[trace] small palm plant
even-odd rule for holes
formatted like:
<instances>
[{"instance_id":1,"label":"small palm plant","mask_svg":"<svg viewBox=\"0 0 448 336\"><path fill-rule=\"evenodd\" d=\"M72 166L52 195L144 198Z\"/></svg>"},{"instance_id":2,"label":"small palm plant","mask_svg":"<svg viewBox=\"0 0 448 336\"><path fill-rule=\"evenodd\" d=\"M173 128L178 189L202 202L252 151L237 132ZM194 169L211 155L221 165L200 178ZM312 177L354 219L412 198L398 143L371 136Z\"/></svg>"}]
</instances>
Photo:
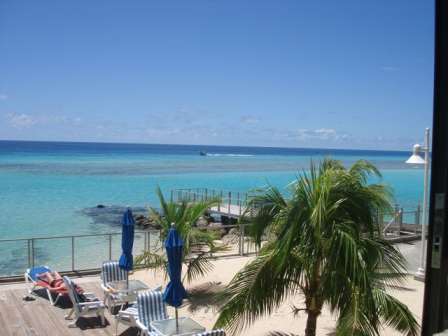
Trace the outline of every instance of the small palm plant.
<instances>
[{"instance_id":1,"label":"small palm plant","mask_svg":"<svg viewBox=\"0 0 448 336\"><path fill-rule=\"evenodd\" d=\"M299 292L304 296L303 306L293 308L295 313L302 311L307 314L305 336L316 336L317 320L325 304L338 316L335 335L378 335L382 324L390 326L408 335L418 335L418 324L408 308L388 293L389 289L397 287L406 276L403 255L388 242L383 239L376 217L377 211L387 211L390 207L391 192L384 184L369 184L369 176L381 177L379 171L371 164L365 161L358 161L348 170L338 161L327 159L317 166L312 164L309 173L302 173L289 187L289 198L284 197L277 188L271 186L250 201L258 209L254 217L248 218L255 243L262 247L259 256L239 271L224 291L221 298L224 302L216 326L225 327L232 333L239 332L260 317L270 314L289 296ZM263 244L266 237L271 237Z\"/></svg>"},{"instance_id":2,"label":"small palm plant","mask_svg":"<svg viewBox=\"0 0 448 336\"><path fill-rule=\"evenodd\" d=\"M161 227L161 233L160 237L163 243L173 222L176 229L184 240L184 250L183 261L186 266L186 271L183 280L190 281L205 274L213 269L213 265L208 257L214 253L226 250L226 246L215 244L215 240L219 238L216 232L201 229L195 226L198 219L204 215L210 207L218 204L219 200L215 199L205 201L190 203L185 200L178 202L167 202L159 186L156 190L160 205L160 210L153 208L149 208L149 216L157 225ZM155 251L145 251L143 254L136 257L136 264L150 268L161 268L165 270L167 262L163 245Z\"/></svg>"}]
</instances>

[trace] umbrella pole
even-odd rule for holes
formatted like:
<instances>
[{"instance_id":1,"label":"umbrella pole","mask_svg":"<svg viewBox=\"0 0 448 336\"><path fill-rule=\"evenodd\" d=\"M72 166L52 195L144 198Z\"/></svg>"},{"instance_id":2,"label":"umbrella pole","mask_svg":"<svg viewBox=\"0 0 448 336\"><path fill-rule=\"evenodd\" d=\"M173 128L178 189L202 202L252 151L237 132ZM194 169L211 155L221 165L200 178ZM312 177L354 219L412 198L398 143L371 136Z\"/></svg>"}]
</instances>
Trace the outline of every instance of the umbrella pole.
<instances>
[{"instance_id":1,"label":"umbrella pole","mask_svg":"<svg viewBox=\"0 0 448 336\"><path fill-rule=\"evenodd\" d=\"M176 306L175 311L176 327L176 333L180 332L179 331L178 318L178 310Z\"/></svg>"}]
</instances>

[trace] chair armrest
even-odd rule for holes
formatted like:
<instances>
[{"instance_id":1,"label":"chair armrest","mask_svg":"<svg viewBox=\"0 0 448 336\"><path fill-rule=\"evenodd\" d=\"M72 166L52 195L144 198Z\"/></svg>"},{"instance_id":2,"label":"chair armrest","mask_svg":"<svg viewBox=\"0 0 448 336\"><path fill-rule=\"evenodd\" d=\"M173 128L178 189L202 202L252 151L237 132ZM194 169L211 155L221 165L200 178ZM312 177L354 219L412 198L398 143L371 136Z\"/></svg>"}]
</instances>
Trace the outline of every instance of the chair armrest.
<instances>
[{"instance_id":1,"label":"chair armrest","mask_svg":"<svg viewBox=\"0 0 448 336\"><path fill-rule=\"evenodd\" d=\"M97 296L94 293L90 292L84 292L83 294L85 298L87 298L89 300L99 300Z\"/></svg>"},{"instance_id":2,"label":"chair armrest","mask_svg":"<svg viewBox=\"0 0 448 336\"><path fill-rule=\"evenodd\" d=\"M128 308L124 310L120 310L118 313L119 316L123 316L128 317L133 316L136 320L138 316L138 310L135 308L129 309L131 308Z\"/></svg>"},{"instance_id":3,"label":"chair armrest","mask_svg":"<svg viewBox=\"0 0 448 336\"><path fill-rule=\"evenodd\" d=\"M100 307L104 307L104 303L101 301L90 301L88 302L84 302L76 304L81 308L82 307L96 307L94 306Z\"/></svg>"},{"instance_id":4,"label":"chair armrest","mask_svg":"<svg viewBox=\"0 0 448 336\"><path fill-rule=\"evenodd\" d=\"M145 326L140 320L136 320L136 324L139 329L141 329L141 330L144 335L148 335L149 334L149 330L148 327Z\"/></svg>"},{"instance_id":5,"label":"chair armrest","mask_svg":"<svg viewBox=\"0 0 448 336\"><path fill-rule=\"evenodd\" d=\"M109 292L111 290L107 287L101 282L100 285L101 289L105 292Z\"/></svg>"}]
</instances>

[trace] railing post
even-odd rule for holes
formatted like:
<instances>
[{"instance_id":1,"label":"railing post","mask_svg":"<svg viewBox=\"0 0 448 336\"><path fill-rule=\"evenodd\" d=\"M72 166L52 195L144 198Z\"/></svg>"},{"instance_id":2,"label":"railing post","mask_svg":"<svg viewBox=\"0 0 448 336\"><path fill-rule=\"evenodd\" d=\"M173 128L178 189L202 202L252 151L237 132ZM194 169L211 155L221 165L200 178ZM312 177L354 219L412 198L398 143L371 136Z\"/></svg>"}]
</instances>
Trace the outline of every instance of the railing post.
<instances>
[{"instance_id":1,"label":"railing post","mask_svg":"<svg viewBox=\"0 0 448 336\"><path fill-rule=\"evenodd\" d=\"M398 204L395 205L394 214L394 229L396 230L399 225L399 209Z\"/></svg>"},{"instance_id":2,"label":"railing post","mask_svg":"<svg viewBox=\"0 0 448 336\"><path fill-rule=\"evenodd\" d=\"M72 271L76 270L75 269L75 256L74 258L75 254L75 237L73 236L71 236L71 242L72 254L71 259L72 257L71 261L72 265Z\"/></svg>"},{"instance_id":3,"label":"railing post","mask_svg":"<svg viewBox=\"0 0 448 336\"><path fill-rule=\"evenodd\" d=\"M417 233L417 231L420 226L421 211L421 207L419 203L417 206L417 208L415 214L415 228L414 233Z\"/></svg>"},{"instance_id":4,"label":"railing post","mask_svg":"<svg viewBox=\"0 0 448 336\"><path fill-rule=\"evenodd\" d=\"M205 189L205 200L207 203L208 199L208 189Z\"/></svg>"},{"instance_id":5,"label":"railing post","mask_svg":"<svg viewBox=\"0 0 448 336\"><path fill-rule=\"evenodd\" d=\"M109 234L109 260L112 260L112 234Z\"/></svg>"},{"instance_id":6,"label":"railing post","mask_svg":"<svg viewBox=\"0 0 448 336\"><path fill-rule=\"evenodd\" d=\"M35 265L35 257L34 248L35 244L34 242L34 238L32 238L31 241L31 266L34 267Z\"/></svg>"},{"instance_id":7,"label":"railing post","mask_svg":"<svg viewBox=\"0 0 448 336\"><path fill-rule=\"evenodd\" d=\"M241 207L240 192L237 192L237 201L238 213L240 217L242 212Z\"/></svg>"},{"instance_id":8,"label":"railing post","mask_svg":"<svg viewBox=\"0 0 448 336\"><path fill-rule=\"evenodd\" d=\"M404 213L404 209L402 208L400 208L400 220L399 224L400 224L399 229L399 233L400 235L403 228L403 223Z\"/></svg>"},{"instance_id":9,"label":"railing post","mask_svg":"<svg viewBox=\"0 0 448 336\"><path fill-rule=\"evenodd\" d=\"M244 256L244 226L241 222L240 225L240 256Z\"/></svg>"},{"instance_id":10,"label":"railing post","mask_svg":"<svg viewBox=\"0 0 448 336\"><path fill-rule=\"evenodd\" d=\"M221 205L223 194L222 190L221 192L220 190L220 198L218 204L218 212L222 211L221 210Z\"/></svg>"},{"instance_id":11,"label":"railing post","mask_svg":"<svg viewBox=\"0 0 448 336\"><path fill-rule=\"evenodd\" d=\"M228 195L228 213L230 216L231 212L231 192L229 192Z\"/></svg>"},{"instance_id":12,"label":"railing post","mask_svg":"<svg viewBox=\"0 0 448 336\"><path fill-rule=\"evenodd\" d=\"M171 190L170 195L170 202L173 203L173 190Z\"/></svg>"},{"instance_id":13,"label":"railing post","mask_svg":"<svg viewBox=\"0 0 448 336\"><path fill-rule=\"evenodd\" d=\"M143 252L147 251L147 242L148 234L147 236L148 231L147 231L145 232L144 233L144 245L143 250L144 250Z\"/></svg>"},{"instance_id":14,"label":"railing post","mask_svg":"<svg viewBox=\"0 0 448 336\"><path fill-rule=\"evenodd\" d=\"M29 239L27 240L28 256L28 267L31 268L33 267L32 263L31 248L31 240Z\"/></svg>"}]
</instances>

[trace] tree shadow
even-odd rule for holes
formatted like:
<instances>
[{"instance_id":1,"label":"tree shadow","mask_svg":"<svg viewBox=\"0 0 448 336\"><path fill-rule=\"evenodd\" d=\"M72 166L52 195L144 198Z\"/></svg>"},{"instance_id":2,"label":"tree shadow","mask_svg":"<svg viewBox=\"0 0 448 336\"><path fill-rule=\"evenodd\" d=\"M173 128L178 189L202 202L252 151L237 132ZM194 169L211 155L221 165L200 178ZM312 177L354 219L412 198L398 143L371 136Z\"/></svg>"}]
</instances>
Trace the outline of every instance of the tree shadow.
<instances>
[{"instance_id":1,"label":"tree shadow","mask_svg":"<svg viewBox=\"0 0 448 336\"><path fill-rule=\"evenodd\" d=\"M219 296L223 291L225 287L221 282L208 282L193 287L188 289L188 309L190 312L194 312L204 308L209 309L217 309L220 307Z\"/></svg>"},{"instance_id":2,"label":"tree shadow","mask_svg":"<svg viewBox=\"0 0 448 336\"><path fill-rule=\"evenodd\" d=\"M77 320L76 325L80 330L96 329L103 328L107 328L110 324L106 318L105 319L105 323L103 326L101 323L101 319L102 318L94 316L96 317L82 317Z\"/></svg>"}]
</instances>

